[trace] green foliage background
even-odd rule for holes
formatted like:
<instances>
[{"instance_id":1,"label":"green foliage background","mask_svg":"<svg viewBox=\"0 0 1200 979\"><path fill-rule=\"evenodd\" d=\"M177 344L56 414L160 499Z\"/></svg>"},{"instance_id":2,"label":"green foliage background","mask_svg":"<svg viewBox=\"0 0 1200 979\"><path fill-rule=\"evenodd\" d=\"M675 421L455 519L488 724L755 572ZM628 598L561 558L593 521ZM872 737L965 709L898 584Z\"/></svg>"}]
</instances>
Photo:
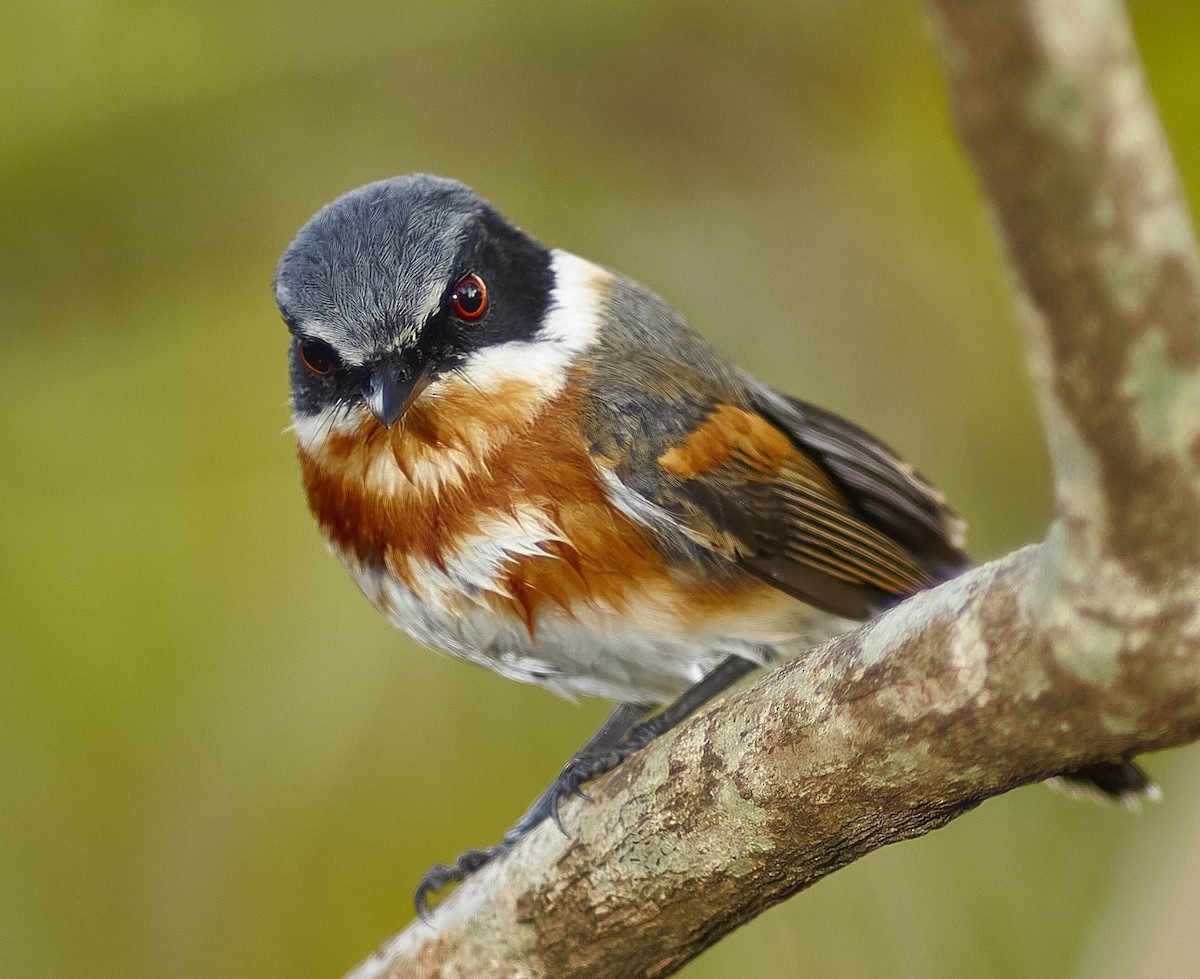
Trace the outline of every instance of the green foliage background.
<instances>
[{"instance_id":1,"label":"green foliage background","mask_svg":"<svg viewBox=\"0 0 1200 979\"><path fill-rule=\"evenodd\" d=\"M570 704L417 648L375 615L323 548L305 510L287 435L285 337L268 289L276 256L314 209L345 189L394 173L424 170L463 178L540 238L635 275L759 376L874 428L944 487L971 524L971 550L984 559L1041 536L1050 514L1047 466L1004 272L976 186L950 128L929 33L918 4L878 0L774 2L442 3L16 0L0 38L0 871L0 973L15 976L336 977L411 917L410 888L429 863L496 838L605 712L605 704ZM1069 803L1038 787L1016 791L928 838L879 852L762 917L684 971L690 979L762 976L894 977L1175 976L1200 973L1199 754L1192 748L1149 760L1167 800L1139 816ZM1142 0L1131 13L1187 184L1200 189L1200 7L1171 0Z\"/></svg>"}]
</instances>

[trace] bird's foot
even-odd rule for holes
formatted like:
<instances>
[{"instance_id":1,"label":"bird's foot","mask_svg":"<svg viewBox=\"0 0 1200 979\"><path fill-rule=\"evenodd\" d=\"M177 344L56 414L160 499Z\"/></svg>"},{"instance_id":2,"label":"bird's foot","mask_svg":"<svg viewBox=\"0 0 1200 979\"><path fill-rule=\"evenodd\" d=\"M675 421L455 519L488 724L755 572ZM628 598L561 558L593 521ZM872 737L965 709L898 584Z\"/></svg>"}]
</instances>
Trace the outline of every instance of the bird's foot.
<instances>
[{"instance_id":1,"label":"bird's foot","mask_svg":"<svg viewBox=\"0 0 1200 979\"><path fill-rule=\"evenodd\" d=\"M417 913L424 922L429 923L428 898L453 883L459 883L513 846L506 835L505 841L486 848L468 850L458 856L452 864L436 864L423 875L416 888L414 895L414 903Z\"/></svg>"},{"instance_id":2,"label":"bird's foot","mask_svg":"<svg viewBox=\"0 0 1200 979\"><path fill-rule=\"evenodd\" d=\"M560 812L563 802L574 796L591 800L583 788L585 784L618 767L626 758L653 740L657 732L643 731L648 723L633 727L619 744L593 748L587 746L573 757L525 814L505 835L501 842L489 847L465 851L452 864L437 864L422 877L415 891L414 901L418 915L428 923L429 898L449 885L460 882L512 848L535 827L549 818L565 836L570 836Z\"/></svg>"}]
</instances>

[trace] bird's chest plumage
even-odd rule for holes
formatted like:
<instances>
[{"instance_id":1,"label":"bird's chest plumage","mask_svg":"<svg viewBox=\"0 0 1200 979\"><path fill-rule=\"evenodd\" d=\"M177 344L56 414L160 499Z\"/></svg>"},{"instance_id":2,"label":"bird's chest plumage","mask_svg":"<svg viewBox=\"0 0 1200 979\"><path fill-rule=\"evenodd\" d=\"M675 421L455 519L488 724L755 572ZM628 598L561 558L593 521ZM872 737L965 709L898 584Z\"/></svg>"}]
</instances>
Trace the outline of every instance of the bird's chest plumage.
<instances>
[{"instance_id":1,"label":"bird's chest plumage","mask_svg":"<svg viewBox=\"0 0 1200 979\"><path fill-rule=\"evenodd\" d=\"M514 382L485 396L463 384L442 384L434 397L420 399L393 430L384 429L369 418L332 427L320 437L301 441L300 458L310 505L329 543L372 602L389 618L420 641L520 679L537 681L557 690L629 700L655 700L672 695L731 652L761 659L797 633L796 619L807 607L748 577L731 574L712 581L695 570L670 565L654 547L648 531L613 506L578 428L578 404L565 392L548 399L533 386Z\"/></svg>"}]
</instances>

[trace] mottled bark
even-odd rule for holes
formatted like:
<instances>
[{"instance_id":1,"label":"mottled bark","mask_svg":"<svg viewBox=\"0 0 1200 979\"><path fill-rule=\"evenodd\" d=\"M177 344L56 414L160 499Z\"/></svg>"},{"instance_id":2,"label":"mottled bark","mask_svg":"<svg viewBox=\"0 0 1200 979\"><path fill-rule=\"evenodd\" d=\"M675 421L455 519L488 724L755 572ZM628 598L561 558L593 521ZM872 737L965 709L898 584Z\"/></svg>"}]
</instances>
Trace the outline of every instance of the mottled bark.
<instances>
[{"instance_id":1,"label":"mottled bark","mask_svg":"<svg viewBox=\"0 0 1200 979\"><path fill-rule=\"evenodd\" d=\"M356 971L354 977L615 977L668 975L739 924L878 846L926 833L990 796L1063 770L1200 739L1200 279L1193 231L1121 7L1106 0L930 0L957 122L992 208L1019 297L1055 472L1057 519L1046 540L926 593L723 700L595 784L592 803L564 807L570 840L549 825L459 888L434 913L431 926L414 923Z\"/></svg>"}]
</instances>

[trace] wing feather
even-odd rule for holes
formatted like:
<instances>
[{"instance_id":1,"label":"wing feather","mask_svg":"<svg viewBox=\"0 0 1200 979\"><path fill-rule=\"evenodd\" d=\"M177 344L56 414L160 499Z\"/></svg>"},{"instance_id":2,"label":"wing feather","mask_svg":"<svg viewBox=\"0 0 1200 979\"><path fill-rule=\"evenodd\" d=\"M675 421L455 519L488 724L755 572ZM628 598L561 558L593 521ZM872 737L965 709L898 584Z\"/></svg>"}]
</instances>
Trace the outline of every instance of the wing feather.
<instances>
[{"instance_id":1,"label":"wing feather","mask_svg":"<svg viewBox=\"0 0 1200 979\"><path fill-rule=\"evenodd\" d=\"M903 461L890 447L852 423L824 409L779 394L748 378L752 405L793 439L797 446L820 461L840 485L859 513L871 524L905 547L935 581L953 576L972 564L963 550L963 522L946 506L943 495Z\"/></svg>"},{"instance_id":2,"label":"wing feather","mask_svg":"<svg viewBox=\"0 0 1200 979\"><path fill-rule=\"evenodd\" d=\"M947 526L940 500L926 497L926 489L903 469L888 466L873 440L855 456L852 445L836 443L840 469L826 468L825 457L799 443L799 439L750 407L716 402L655 457L652 479L643 471L627 481L651 488L648 499L656 514L666 514L686 537L796 597L841 616L860 618L934 582L941 574L891 533L897 512L907 519L901 529L912 539L917 536L912 527L941 535ZM828 431L819 435L832 452L836 442ZM855 505L868 496L872 506ZM854 430L842 429L841 436L849 438ZM660 520L657 540L663 540Z\"/></svg>"},{"instance_id":3,"label":"wing feather","mask_svg":"<svg viewBox=\"0 0 1200 979\"><path fill-rule=\"evenodd\" d=\"M730 365L684 325L666 305L627 280L615 276L610 313L624 324L624 331L601 333L601 346L578 363L577 381L591 392L583 414L584 433L614 505L650 530L652 543L675 562L689 563L699 575L749 573L816 607L846 618L863 618L909 594L970 566L961 548L961 525L937 492L883 443L837 415L778 394Z\"/></svg>"}]
</instances>

